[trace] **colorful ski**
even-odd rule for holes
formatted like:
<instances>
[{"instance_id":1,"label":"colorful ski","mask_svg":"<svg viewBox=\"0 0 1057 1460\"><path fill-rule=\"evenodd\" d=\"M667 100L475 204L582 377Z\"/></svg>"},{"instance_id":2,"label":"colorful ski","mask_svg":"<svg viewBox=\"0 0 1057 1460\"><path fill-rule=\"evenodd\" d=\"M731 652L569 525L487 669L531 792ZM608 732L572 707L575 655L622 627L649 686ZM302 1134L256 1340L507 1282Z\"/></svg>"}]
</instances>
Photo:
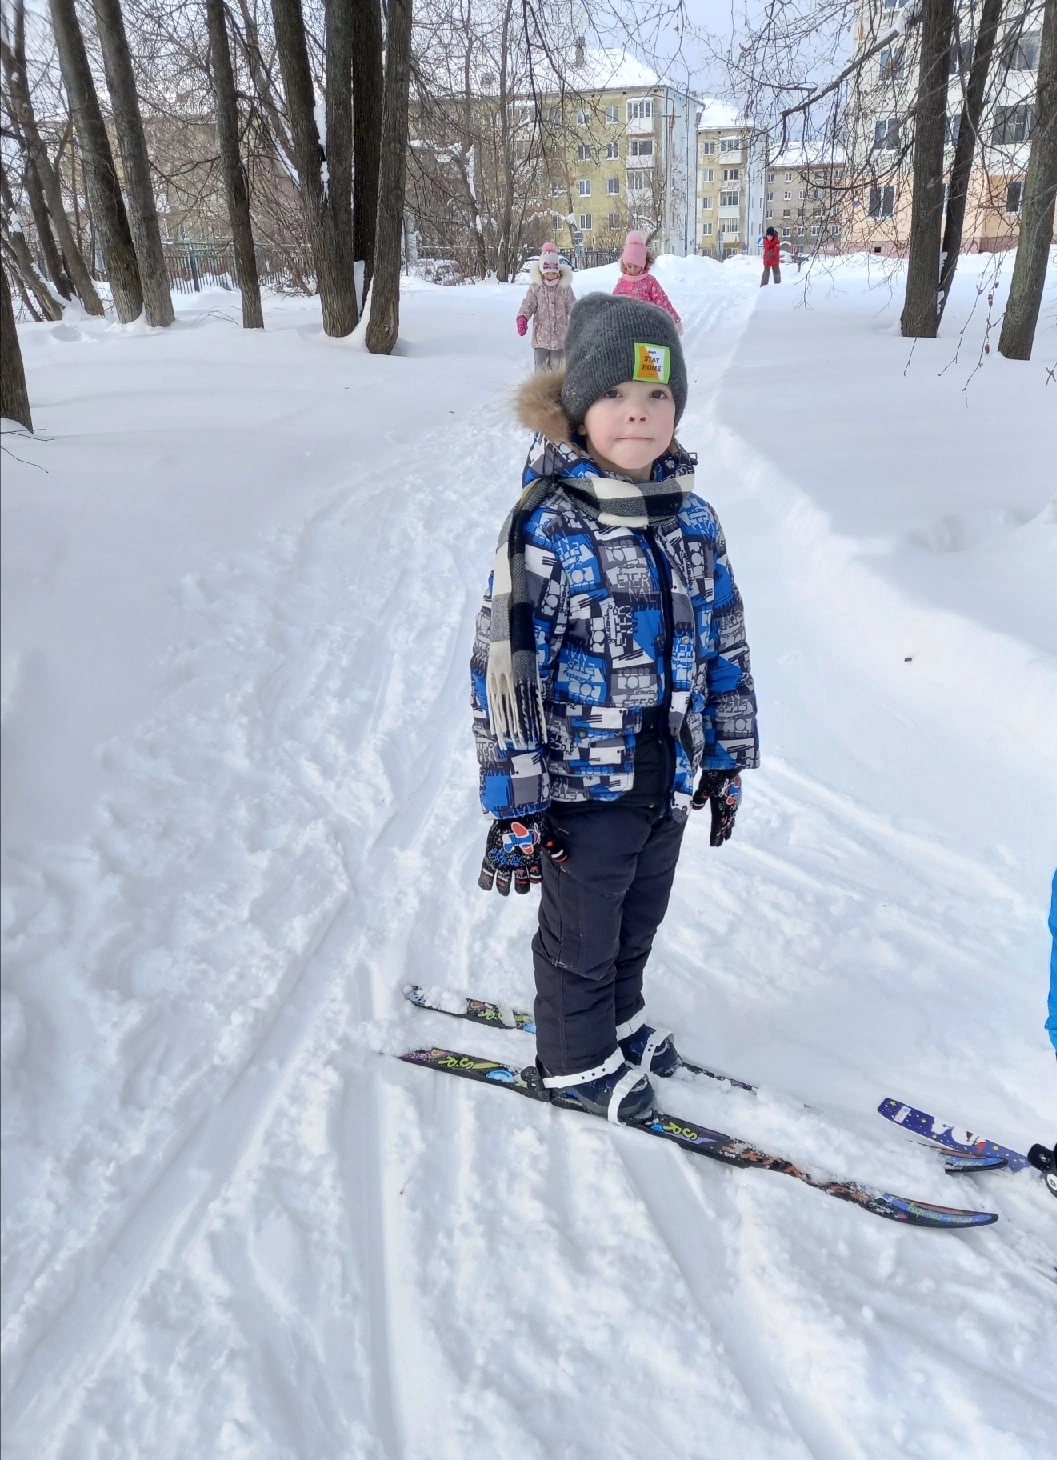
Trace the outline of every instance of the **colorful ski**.
<instances>
[{"instance_id":1,"label":"colorful ski","mask_svg":"<svg viewBox=\"0 0 1057 1460\"><path fill-rule=\"evenodd\" d=\"M417 985L409 985L404 988L405 997L417 1007L497 1028L535 1033L533 1015L526 1011L464 996L447 991L432 992ZM995 1152L977 1149L963 1150L925 1138L928 1145L944 1158L945 1170L952 1175L1001 1169L1006 1165L1005 1157ZM694 1077L707 1078L753 1094L758 1093L758 1086L684 1059L682 1069Z\"/></svg>"},{"instance_id":2,"label":"colorful ski","mask_svg":"<svg viewBox=\"0 0 1057 1460\"><path fill-rule=\"evenodd\" d=\"M628 1127L675 1143L689 1153L701 1155L730 1166L782 1172L837 1199L849 1202L882 1217L909 1225L937 1229L952 1229L990 1225L998 1219L995 1213L934 1205L884 1192L861 1183L833 1180L729 1135L656 1110L649 1116ZM398 1057L405 1061L547 1102L556 1108L583 1110L583 1106L571 1104L561 1092L546 1092L533 1065L521 1071L507 1065L450 1049L424 1048L407 1051Z\"/></svg>"},{"instance_id":3,"label":"colorful ski","mask_svg":"<svg viewBox=\"0 0 1057 1460\"><path fill-rule=\"evenodd\" d=\"M888 1097L878 1105L878 1113L891 1122L938 1147L971 1156L990 1156L1003 1159L1011 1171L1018 1171L1031 1164L1026 1155L983 1138L953 1124L944 1122L926 1112Z\"/></svg>"}]
</instances>

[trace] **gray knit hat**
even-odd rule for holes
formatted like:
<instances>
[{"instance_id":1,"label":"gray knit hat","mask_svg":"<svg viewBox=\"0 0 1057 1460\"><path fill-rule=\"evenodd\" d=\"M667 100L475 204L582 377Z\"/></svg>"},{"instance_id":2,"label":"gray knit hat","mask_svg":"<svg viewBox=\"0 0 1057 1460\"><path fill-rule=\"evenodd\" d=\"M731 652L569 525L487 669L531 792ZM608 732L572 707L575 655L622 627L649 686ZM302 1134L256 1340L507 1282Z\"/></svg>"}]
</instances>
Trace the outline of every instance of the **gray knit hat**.
<instances>
[{"instance_id":1,"label":"gray knit hat","mask_svg":"<svg viewBox=\"0 0 1057 1460\"><path fill-rule=\"evenodd\" d=\"M687 374L675 323L667 312L656 306L629 297L594 293L580 298L572 309L565 341L566 372L561 401L573 428L580 427L589 408L609 390L626 381L639 380L668 385L674 397L677 424L687 401Z\"/></svg>"}]
</instances>

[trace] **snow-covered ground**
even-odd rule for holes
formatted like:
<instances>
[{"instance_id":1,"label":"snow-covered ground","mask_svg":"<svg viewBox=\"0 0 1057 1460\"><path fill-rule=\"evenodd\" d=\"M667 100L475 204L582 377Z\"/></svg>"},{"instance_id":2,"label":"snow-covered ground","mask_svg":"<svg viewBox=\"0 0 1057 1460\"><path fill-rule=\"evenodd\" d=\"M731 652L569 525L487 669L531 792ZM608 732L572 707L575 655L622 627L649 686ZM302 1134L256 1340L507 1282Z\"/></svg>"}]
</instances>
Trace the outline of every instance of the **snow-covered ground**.
<instances>
[{"instance_id":1,"label":"snow-covered ground","mask_svg":"<svg viewBox=\"0 0 1057 1460\"><path fill-rule=\"evenodd\" d=\"M271 300L264 335L241 332L230 294L184 300L177 328L160 333L81 322L26 327L22 337L38 438L4 437L3 1454L11 1460L638 1460L1017 1460L1049 1454L1054 1428L1056 1206L1032 1173L956 1178L872 1111L892 1094L1018 1147L1057 1135L1054 1062L1044 1035L1048 889L1057 853L1057 410L1054 264L1031 365L981 355L991 260L964 260L942 340L911 345L898 336L899 284L863 257L761 292L756 263L663 260L658 274L684 316L692 394L681 435L723 520L746 605L761 711L763 767L750 777L734 841L718 852L694 823L647 980L653 1015L676 1028L683 1051L768 1086L761 1098L682 1082L663 1092L667 1106L833 1172L926 1200L994 1209L1001 1221L974 1233L930 1233L889 1224L779 1175L727 1170L646 1138L425 1072L391 1055L434 1042L527 1063L532 1040L413 1010L400 995L408 980L526 1003L533 902L482 896L474 885L484 837L469 728L467 661L473 616L527 445L507 409L530 354L513 330L516 287L415 288L404 297L402 353L386 360L322 336L315 301Z\"/></svg>"}]
</instances>

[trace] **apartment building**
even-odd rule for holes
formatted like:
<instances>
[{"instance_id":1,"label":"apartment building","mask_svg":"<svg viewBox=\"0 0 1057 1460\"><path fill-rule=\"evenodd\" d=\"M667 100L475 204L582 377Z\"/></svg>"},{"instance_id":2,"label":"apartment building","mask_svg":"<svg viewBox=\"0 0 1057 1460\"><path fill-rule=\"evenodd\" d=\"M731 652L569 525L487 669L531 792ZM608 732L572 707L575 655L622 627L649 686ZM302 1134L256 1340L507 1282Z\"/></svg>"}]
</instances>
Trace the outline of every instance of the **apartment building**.
<instances>
[{"instance_id":1,"label":"apartment building","mask_svg":"<svg viewBox=\"0 0 1057 1460\"><path fill-rule=\"evenodd\" d=\"M907 248L912 204L910 145L918 68L918 31L906 35L898 34L868 62L850 116L850 186L843 226L844 246L897 254ZM998 38L968 192L963 247L986 252L1010 247L1017 241L1023 184L1035 121L1035 98L1044 0L1031 0L1005 20ZM949 170L957 138L973 45L973 26L979 10L961 2L958 8L958 34L950 56L945 167ZM862 47L894 30L907 0L861 0L857 18L857 40Z\"/></svg>"},{"instance_id":2,"label":"apartment building","mask_svg":"<svg viewBox=\"0 0 1057 1460\"><path fill-rule=\"evenodd\" d=\"M560 224L570 219L572 245L585 251L616 251L629 228L640 228L652 241L653 252L685 255L694 251L694 177L696 104L692 96L664 81L654 70L621 51L580 49L564 76L562 89L544 93L540 100L545 126L552 129L552 145L544 150L544 166L555 213L559 213L559 200L566 200L565 219L556 216L552 235L560 246L569 241Z\"/></svg>"},{"instance_id":3,"label":"apartment building","mask_svg":"<svg viewBox=\"0 0 1057 1460\"><path fill-rule=\"evenodd\" d=\"M795 254L840 251L842 244L842 215L844 211L846 168L843 156L825 156L803 148L787 147L768 159L766 175L764 227L775 226L784 246Z\"/></svg>"},{"instance_id":4,"label":"apartment building","mask_svg":"<svg viewBox=\"0 0 1057 1460\"><path fill-rule=\"evenodd\" d=\"M718 258L755 249L764 226L765 137L741 113L717 100L701 99L697 114L697 205L696 252Z\"/></svg>"}]
</instances>

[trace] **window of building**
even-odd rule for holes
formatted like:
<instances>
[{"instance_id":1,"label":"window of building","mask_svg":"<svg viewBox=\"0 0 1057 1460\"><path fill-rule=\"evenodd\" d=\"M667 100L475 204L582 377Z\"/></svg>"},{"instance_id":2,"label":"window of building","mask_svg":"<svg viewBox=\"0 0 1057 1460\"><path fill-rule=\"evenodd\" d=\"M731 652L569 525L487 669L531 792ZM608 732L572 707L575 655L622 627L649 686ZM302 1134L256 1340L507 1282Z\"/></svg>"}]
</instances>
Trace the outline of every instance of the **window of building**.
<instances>
[{"instance_id":1,"label":"window of building","mask_svg":"<svg viewBox=\"0 0 1057 1460\"><path fill-rule=\"evenodd\" d=\"M792 196L790 191L786 190L783 194L783 201L790 201Z\"/></svg>"},{"instance_id":2,"label":"window of building","mask_svg":"<svg viewBox=\"0 0 1057 1460\"><path fill-rule=\"evenodd\" d=\"M774 200L774 191L767 191L766 195L766 199L769 203Z\"/></svg>"},{"instance_id":3,"label":"window of building","mask_svg":"<svg viewBox=\"0 0 1057 1460\"><path fill-rule=\"evenodd\" d=\"M592 215L589 213L579 215L579 227L581 232L588 232L592 231Z\"/></svg>"},{"instance_id":4,"label":"window of building","mask_svg":"<svg viewBox=\"0 0 1057 1460\"><path fill-rule=\"evenodd\" d=\"M610 229L618 229L621 225L621 215L617 212L610 212L608 215L608 225Z\"/></svg>"},{"instance_id":5,"label":"window of building","mask_svg":"<svg viewBox=\"0 0 1057 1460\"><path fill-rule=\"evenodd\" d=\"M653 101L649 98L631 100L627 101L627 121L651 119L653 115Z\"/></svg>"},{"instance_id":6,"label":"window of building","mask_svg":"<svg viewBox=\"0 0 1057 1460\"><path fill-rule=\"evenodd\" d=\"M870 186L868 216L875 220L889 219L893 216L894 208L894 186Z\"/></svg>"},{"instance_id":7,"label":"window of building","mask_svg":"<svg viewBox=\"0 0 1057 1460\"><path fill-rule=\"evenodd\" d=\"M618 108L616 105L608 105L605 109L605 120L607 124L612 125L617 124L619 119Z\"/></svg>"},{"instance_id":8,"label":"window of building","mask_svg":"<svg viewBox=\"0 0 1057 1460\"><path fill-rule=\"evenodd\" d=\"M588 109L584 108L580 108L577 112L577 125L582 126L588 125L590 121L590 113Z\"/></svg>"},{"instance_id":9,"label":"window of building","mask_svg":"<svg viewBox=\"0 0 1057 1460\"><path fill-rule=\"evenodd\" d=\"M782 211L782 217L787 218L791 217L791 209L785 207Z\"/></svg>"},{"instance_id":10,"label":"window of building","mask_svg":"<svg viewBox=\"0 0 1057 1460\"><path fill-rule=\"evenodd\" d=\"M1007 186L1004 212L1008 214L1020 214L1023 185L1023 179L1010 180Z\"/></svg>"},{"instance_id":11,"label":"window of building","mask_svg":"<svg viewBox=\"0 0 1057 1460\"><path fill-rule=\"evenodd\" d=\"M719 205L721 208L726 207L737 207L740 203L740 194L739 190L725 190L719 192Z\"/></svg>"},{"instance_id":12,"label":"window of building","mask_svg":"<svg viewBox=\"0 0 1057 1460\"><path fill-rule=\"evenodd\" d=\"M591 149L587 144L578 144L577 151L577 159L580 161L590 161L592 156Z\"/></svg>"},{"instance_id":13,"label":"window of building","mask_svg":"<svg viewBox=\"0 0 1057 1460\"><path fill-rule=\"evenodd\" d=\"M1038 69L1041 38L1041 32L1023 34L1013 42L1010 48L1008 66L1012 71L1034 71Z\"/></svg>"},{"instance_id":14,"label":"window of building","mask_svg":"<svg viewBox=\"0 0 1057 1460\"><path fill-rule=\"evenodd\" d=\"M720 148L721 153L741 152L743 144L739 137L721 139Z\"/></svg>"},{"instance_id":15,"label":"window of building","mask_svg":"<svg viewBox=\"0 0 1057 1460\"><path fill-rule=\"evenodd\" d=\"M713 230L713 225L711 221L702 222L701 231L702 237L708 237L712 236Z\"/></svg>"},{"instance_id":16,"label":"window of building","mask_svg":"<svg viewBox=\"0 0 1057 1460\"><path fill-rule=\"evenodd\" d=\"M833 236L839 236L840 228L838 224L834 224L830 226L830 234Z\"/></svg>"},{"instance_id":17,"label":"window of building","mask_svg":"<svg viewBox=\"0 0 1057 1460\"><path fill-rule=\"evenodd\" d=\"M619 158L619 143L615 141L606 144L606 158L609 160L615 160Z\"/></svg>"},{"instance_id":18,"label":"window of building","mask_svg":"<svg viewBox=\"0 0 1057 1460\"><path fill-rule=\"evenodd\" d=\"M714 201L712 196L707 196L702 198L701 203L702 210L707 211L712 210Z\"/></svg>"},{"instance_id":19,"label":"window of building","mask_svg":"<svg viewBox=\"0 0 1057 1460\"><path fill-rule=\"evenodd\" d=\"M630 143L630 155L641 157L653 155L653 139L632 139Z\"/></svg>"},{"instance_id":20,"label":"window of building","mask_svg":"<svg viewBox=\"0 0 1057 1460\"><path fill-rule=\"evenodd\" d=\"M994 145L1011 145L1029 141L1034 131L1035 113L1034 106L1027 103L1022 103L1012 106L997 106L995 114L995 120L990 141Z\"/></svg>"},{"instance_id":21,"label":"window of building","mask_svg":"<svg viewBox=\"0 0 1057 1460\"><path fill-rule=\"evenodd\" d=\"M722 169L722 181L727 182L734 182L739 181L740 175L740 168L734 167L730 167Z\"/></svg>"},{"instance_id":22,"label":"window of building","mask_svg":"<svg viewBox=\"0 0 1057 1460\"><path fill-rule=\"evenodd\" d=\"M905 55L902 47L888 47L880 52L878 56L878 80L883 82L902 78L905 73Z\"/></svg>"},{"instance_id":23,"label":"window of building","mask_svg":"<svg viewBox=\"0 0 1057 1460\"><path fill-rule=\"evenodd\" d=\"M793 182L793 176L792 172L786 172L785 175L785 179L784 179L787 184Z\"/></svg>"},{"instance_id":24,"label":"window of building","mask_svg":"<svg viewBox=\"0 0 1057 1460\"><path fill-rule=\"evenodd\" d=\"M701 151L702 155L711 156L715 155L716 149L716 145L714 141L706 141L701 144Z\"/></svg>"},{"instance_id":25,"label":"window of building","mask_svg":"<svg viewBox=\"0 0 1057 1460\"><path fill-rule=\"evenodd\" d=\"M618 178L608 178L606 181L606 189L607 195L619 195L620 185Z\"/></svg>"},{"instance_id":26,"label":"window of building","mask_svg":"<svg viewBox=\"0 0 1057 1460\"><path fill-rule=\"evenodd\" d=\"M950 55L950 75L964 74L967 78L971 66L973 51L973 44L971 40L963 40L952 44Z\"/></svg>"},{"instance_id":27,"label":"window of building","mask_svg":"<svg viewBox=\"0 0 1057 1460\"><path fill-rule=\"evenodd\" d=\"M582 197L587 197L591 195L591 181L588 179L580 179L578 182L578 194Z\"/></svg>"},{"instance_id":28,"label":"window of building","mask_svg":"<svg viewBox=\"0 0 1057 1460\"><path fill-rule=\"evenodd\" d=\"M810 229L810 235L813 237L817 237L819 234L819 227L816 225L812 225Z\"/></svg>"},{"instance_id":29,"label":"window of building","mask_svg":"<svg viewBox=\"0 0 1057 1460\"><path fill-rule=\"evenodd\" d=\"M806 189L800 189L798 192L798 199L801 201L805 200L806 196Z\"/></svg>"},{"instance_id":30,"label":"window of building","mask_svg":"<svg viewBox=\"0 0 1057 1460\"><path fill-rule=\"evenodd\" d=\"M945 144L948 148L952 148L956 146L960 130L961 114L957 113L946 116Z\"/></svg>"},{"instance_id":31,"label":"window of building","mask_svg":"<svg viewBox=\"0 0 1057 1460\"><path fill-rule=\"evenodd\" d=\"M773 218L773 210L767 210L766 215L766 221L770 222Z\"/></svg>"},{"instance_id":32,"label":"window of building","mask_svg":"<svg viewBox=\"0 0 1057 1460\"><path fill-rule=\"evenodd\" d=\"M767 177L767 182L772 184L775 180L775 176L774 172L768 172Z\"/></svg>"},{"instance_id":33,"label":"window of building","mask_svg":"<svg viewBox=\"0 0 1057 1460\"><path fill-rule=\"evenodd\" d=\"M791 236L791 229L788 225L781 228L781 237L788 240Z\"/></svg>"},{"instance_id":34,"label":"window of building","mask_svg":"<svg viewBox=\"0 0 1057 1460\"><path fill-rule=\"evenodd\" d=\"M740 231L740 221L733 219L722 220L720 226L720 233L724 235L737 235Z\"/></svg>"},{"instance_id":35,"label":"window of building","mask_svg":"<svg viewBox=\"0 0 1057 1460\"><path fill-rule=\"evenodd\" d=\"M714 168L701 169L701 186L710 185L714 182Z\"/></svg>"},{"instance_id":36,"label":"window of building","mask_svg":"<svg viewBox=\"0 0 1057 1460\"><path fill-rule=\"evenodd\" d=\"M552 197L558 198L564 196L565 192L564 184L558 183L552 185L551 191Z\"/></svg>"},{"instance_id":37,"label":"window of building","mask_svg":"<svg viewBox=\"0 0 1057 1460\"><path fill-rule=\"evenodd\" d=\"M798 207L796 215L798 219L803 219L805 216L805 209Z\"/></svg>"},{"instance_id":38,"label":"window of building","mask_svg":"<svg viewBox=\"0 0 1057 1460\"><path fill-rule=\"evenodd\" d=\"M550 106L546 114L546 119L549 124L554 125L560 125L562 117L561 106Z\"/></svg>"},{"instance_id":39,"label":"window of building","mask_svg":"<svg viewBox=\"0 0 1057 1460\"><path fill-rule=\"evenodd\" d=\"M636 192L649 191L652 187L652 176L650 172L644 169L628 170L626 181L626 187L629 192Z\"/></svg>"},{"instance_id":40,"label":"window of building","mask_svg":"<svg viewBox=\"0 0 1057 1460\"><path fill-rule=\"evenodd\" d=\"M898 149L899 143L899 120L896 116L876 119L873 145L875 149L885 151Z\"/></svg>"}]
</instances>

